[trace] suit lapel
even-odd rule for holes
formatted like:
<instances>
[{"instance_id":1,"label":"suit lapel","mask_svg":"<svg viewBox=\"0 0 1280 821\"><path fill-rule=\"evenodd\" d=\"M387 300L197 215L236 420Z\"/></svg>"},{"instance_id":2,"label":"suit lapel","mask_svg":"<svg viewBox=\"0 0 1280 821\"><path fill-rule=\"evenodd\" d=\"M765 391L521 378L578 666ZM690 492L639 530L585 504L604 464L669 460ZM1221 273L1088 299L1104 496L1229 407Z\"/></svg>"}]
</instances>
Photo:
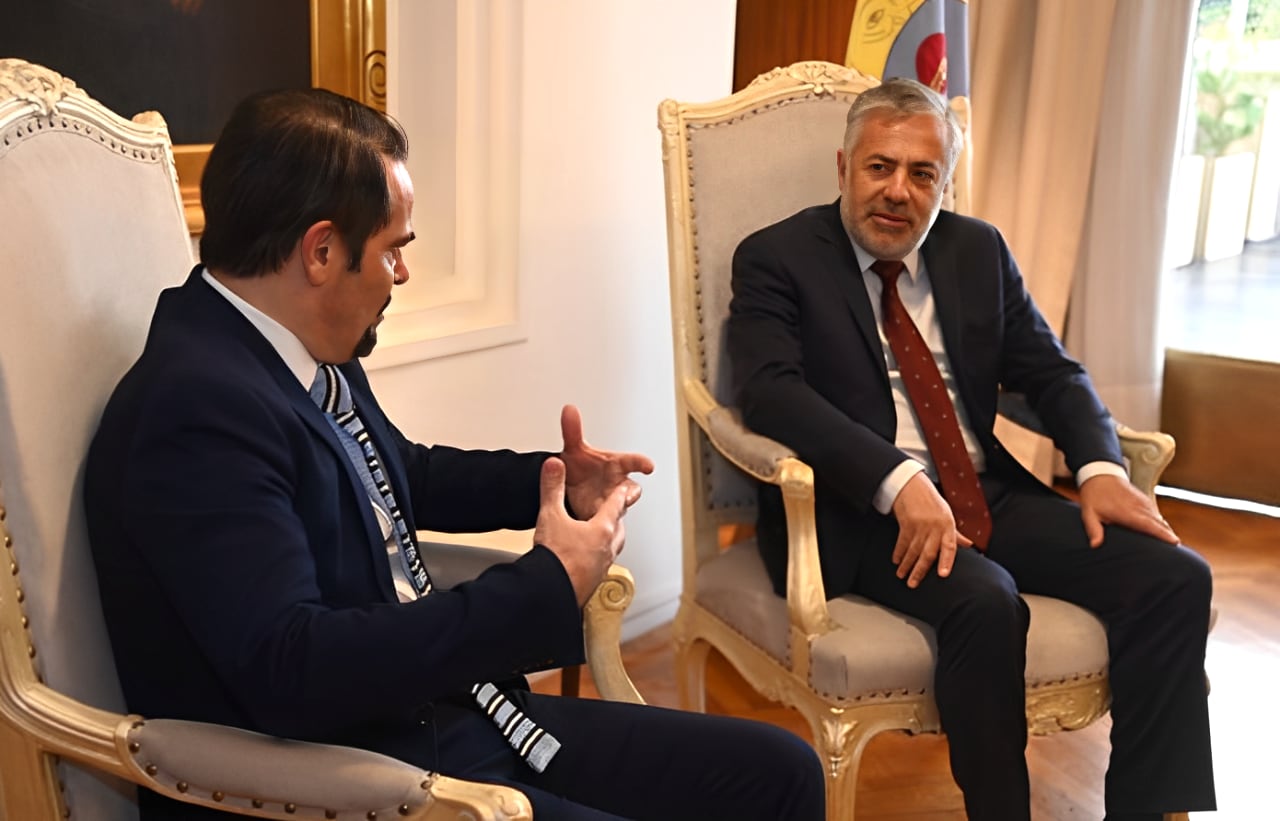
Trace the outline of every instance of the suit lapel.
<instances>
[{"instance_id":1,"label":"suit lapel","mask_svg":"<svg viewBox=\"0 0 1280 821\"><path fill-rule=\"evenodd\" d=\"M822 266L833 279L849 307L871 359L877 363L878 370L886 387L889 383L886 360L873 310L853 248L840 218L839 200L820 211L821 217L816 228L816 233L821 240Z\"/></svg>"},{"instance_id":2,"label":"suit lapel","mask_svg":"<svg viewBox=\"0 0 1280 821\"><path fill-rule=\"evenodd\" d=\"M935 313L940 324L948 357L953 363L963 361L962 319L965 306L961 294L961 282L953 244L937 237L938 227L935 223L921 248L921 254L927 268L936 307Z\"/></svg>"},{"instance_id":3,"label":"suit lapel","mask_svg":"<svg viewBox=\"0 0 1280 821\"><path fill-rule=\"evenodd\" d=\"M252 352L287 400L297 415L342 467L362 521L366 544L372 555L375 575L384 594L394 601L396 597L381 531L366 490L350 459L326 417L276 351L240 311L219 295L201 277L201 267L197 266L184 287L192 293L201 315L221 326L224 331ZM379 454L384 454L384 443L374 438ZM396 487L397 499L401 498L401 487Z\"/></svg>"},{"instance_id":4,"label":"suit lapel","mask_svg":"<svg viewBox=\"0 0 1280 821\"><path fill-rule=\"evenodd\" d=\"M945 348L958 395L968 411L970 423L974 425L978 417L974 415L976 406L971 393L972 381L962 365L966 362L966 340L962 331L967 304L964 298L963 282L955 243L949 236L949 214L941 211L921 248L921 254L927 268L935 304L935 314L940 324ZM984 432L978 431L979 438Z\"/></svg>"}]
</instances>

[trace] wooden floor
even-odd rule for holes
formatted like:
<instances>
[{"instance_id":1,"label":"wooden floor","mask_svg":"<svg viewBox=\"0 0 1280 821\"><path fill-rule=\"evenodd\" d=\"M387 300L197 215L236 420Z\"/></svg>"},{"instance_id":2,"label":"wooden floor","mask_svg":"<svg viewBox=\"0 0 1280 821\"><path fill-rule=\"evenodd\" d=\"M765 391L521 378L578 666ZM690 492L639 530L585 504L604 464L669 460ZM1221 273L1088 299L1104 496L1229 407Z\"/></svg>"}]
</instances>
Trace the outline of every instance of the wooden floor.
<instances>
[{"instance_id":1,"label":"wooden floor","mask_svg":"<svg viewBox=\"0 0 1280 821\"><path fill-rule=\"evenodd\" d=\"M1280 519L1163 499L1162 510L1184 542L1197 548L1214 567L1217 625L1211 635L1206 666L1213 685L1210 704L1219 813L1191 815L1204 821L1258 821L1280 818L1280 803L1275 794L1280 778L1280 712L1275 705L1280 694ZM857 810L858 821L954 821L965 818L961 797L949 773L945 737L885 733L870 742L863 758L858 784ZM1105 718L1084 730L1031 740L1027 754L1032 782L1033 818L1037 821L1096 821L1103 816L1102 783L1108 751L1109 719ZM648 703L678 708L670 627L665 625L624 645L624 663ZM708 711L770 721L812 738L798 714L765 702L749 688L723 659L713 654L708 673ZM553 675L533 683L542 692L558 692L559 680ZM583 694L595 694L588 680L583 683Z\"/></svg>"}]
</instances>

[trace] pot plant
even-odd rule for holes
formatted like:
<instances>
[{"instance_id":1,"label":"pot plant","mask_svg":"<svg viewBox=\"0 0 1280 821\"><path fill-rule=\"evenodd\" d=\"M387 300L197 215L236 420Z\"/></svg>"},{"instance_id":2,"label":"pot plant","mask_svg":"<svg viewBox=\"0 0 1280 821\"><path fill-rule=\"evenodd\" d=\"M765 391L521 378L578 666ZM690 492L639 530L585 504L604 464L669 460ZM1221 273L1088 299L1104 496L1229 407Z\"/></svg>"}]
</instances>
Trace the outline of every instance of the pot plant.
<instances>
[{"instance_id":1,"label":"pot plant","mask_svg":"<svg viewBox=\"0 0 1280 821\"><path fill-rule=\"evenodd\" d=\"M1237 255L1242 251L1245 238L1254 168L1255 155L1247 140L1255 134L1263 117L1263 106L1258 96L1241 88L1238 76L1228 69L1218 70L1202 69L1196 73L1197 105L1195 149L1203 158L1200 204L1194 255L1196 259L1213 260Z\"/></svg>"}]
</instances>

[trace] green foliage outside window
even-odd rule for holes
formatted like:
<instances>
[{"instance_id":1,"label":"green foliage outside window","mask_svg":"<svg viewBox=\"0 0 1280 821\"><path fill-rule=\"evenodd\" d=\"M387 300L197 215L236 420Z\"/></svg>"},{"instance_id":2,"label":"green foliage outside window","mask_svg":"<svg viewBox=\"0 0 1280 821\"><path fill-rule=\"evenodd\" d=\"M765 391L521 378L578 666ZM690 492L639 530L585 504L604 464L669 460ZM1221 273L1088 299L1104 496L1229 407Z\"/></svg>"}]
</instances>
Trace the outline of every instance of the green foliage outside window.
<instances>
[{"instance_id":1,"label":"green foliage outside window","mask_svg":"<svg viewBox=\"0 0 1280 821\"><path fill-rule=\"evenodd\" d=\"M1280 88L1280 74L1260 66L1272 66L1280 46L1280 0L1249 0L1243 21L1232 17L1233 0L1200 0L1196 23L1193 71L1196 81L1196 114L1195 153L1218 156L1233 149L1255 150L1244 142L1255 135L1261 122L1264 109L1263 101L1269 93ZM1259 64L1258 57L1270 55Z\"/></svg>"},{"instance_id":2,"label":"green foliage outside window","mask_svg":"<svg viewBox=\"0 0 1280 821\"><path fill-rule=\"evenodd\" d=\"M1280 0L1251 0L1248 7L1245 25L1245 31L1246 37L1270 40L1280 39Z\"/></svg>"},{"instance_id":3,"label":"green foliage outside window","mask_svg":"<svg viewBox=\"0 0 1280 821\"><path fill-rule=\"evenodd\" d=\"M1226 153L1233 144L1252 135L1260 123L1263 115L1263 104L1257 95L1241 89L1237 75L1227 69L1217 72L1205 69L1197 73L1197 87L1198 91L1196 153L1214 157Z\"/></svg>"}]
</instances>

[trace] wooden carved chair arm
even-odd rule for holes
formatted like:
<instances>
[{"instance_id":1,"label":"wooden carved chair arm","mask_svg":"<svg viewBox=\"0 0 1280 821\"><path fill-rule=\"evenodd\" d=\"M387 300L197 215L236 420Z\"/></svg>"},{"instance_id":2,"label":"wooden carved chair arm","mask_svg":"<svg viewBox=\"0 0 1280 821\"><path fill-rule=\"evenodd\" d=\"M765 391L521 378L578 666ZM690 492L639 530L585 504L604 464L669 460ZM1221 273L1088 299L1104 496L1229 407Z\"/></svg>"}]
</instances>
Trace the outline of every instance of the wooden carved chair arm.
<instances>
[{"instance_id":1,"label":"wooden carved chair arm","mask_svg":"<svg viewBox=\"0 0 1280 821\"><path fill-rule=\"evenodd\" d=\"M818 555L813 471L791 449L769 438L751 431L743 424L739 410L718 404L701 382L689 381L686 385L686 401L691 414L718 452L736 466L758 480L779 486L783 493L788 533L788 565L787 602L792 632L793 658L807 658L807 650L798 654L797 641L806 647L812 637L829 631L833 625L829 617Z\"/></svg>"},{"instance_id":2,"label":"wooden carved chair arm","mask_svg":"<svg viewBox=\"0 0 1280 821\"><path fill-rule=\"evenodd\" d=\"M596 589L584 608L584 626L587 661L593 680L602 697L608 700L642 704L643 700L625 670L620 649L623 615L634 599L635 583L630 570L615 563L610 568L605 578Z\"/></svg>"},{"instance_id":3,"label":"wooden carved chair arm","mask_svg":"<svg viewBox=\"0 0 1280 821\"><path fill-rule=\"evenodd\" d=\"M587 661L594 682L602 697L608 700L636 703L644 702L623 666L620 648L622 619L634 598L635 590L633 577L625 567L615 564L610 569L584 608L584 627ZM501 549L423 542L421 554L434 583L444 589L475 577L492 565L515 560L521 554Z\"/></svg>"},{"instance_id":4,"label":"wooden carved chair arm","mask_svg":"<svg viewBox=\"0 0 1280 821\"><path fill-rule=\"evenodd\" d=\"M1175 441L1171 435L1161 432L1136 431L1118 422L1116 426L1123 454L1129 462L1130 476L1131 482L1150 497L1155 499L1155 488L1159 482L1161 476L1174 457L1176 448Z\"/></svg>"},{"instance_id":5,"label":"wooden carved chair arm","mask_svg":"<svg viewBox=\"0 0 1280 821\"><path fill-rule=\"evenodd\" d=\"M1162 432L1136 431L1117 421L1116 428L1123 456L1129 461L1130 482L1136 487L1153 499L1155 488L1162 474L1174 457L1175 443L1173 437ZM1042 436L1047 434L1041 421L1022 394L1001 392L998 399L998 412L1014 423Z\"/></svg>"}]
</instances>

